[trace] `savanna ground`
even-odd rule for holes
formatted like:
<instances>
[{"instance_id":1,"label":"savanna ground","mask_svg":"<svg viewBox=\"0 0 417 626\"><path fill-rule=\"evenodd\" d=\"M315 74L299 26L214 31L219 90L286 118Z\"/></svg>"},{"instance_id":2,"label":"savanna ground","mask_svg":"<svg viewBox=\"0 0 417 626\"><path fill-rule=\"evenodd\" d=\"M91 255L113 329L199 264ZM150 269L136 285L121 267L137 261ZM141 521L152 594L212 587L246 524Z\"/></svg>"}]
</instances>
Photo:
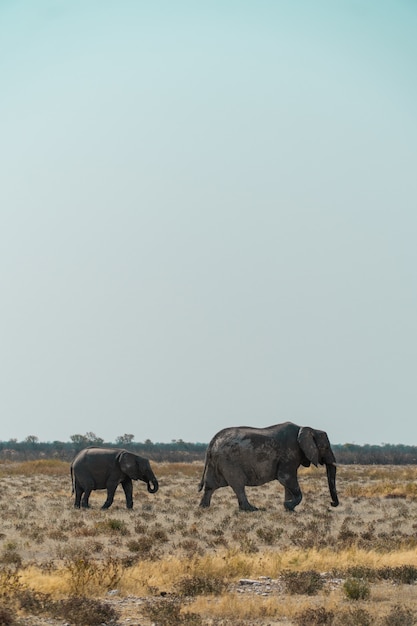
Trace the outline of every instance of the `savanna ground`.
<instances>
[{"instance_id":1,"label":"savanna ground","mask_svg":"<svg viewBox=\"0 0 417 626\"><path fill-rule=\"evenodd\" d=\"M93 491L90 510L74 510L68 463L47 460L22 463L0 463L0 626L93 625L147 626L154 625L317 626L410 626L417 623L417 466L339 466L338 475L339 508L331 508L324 469L301 469L299 476L304 499L293 514L283 511L283 488L276 482L247 490L250 501L261 508L257 513L239 512L233 492L228 487L216 491L210 509L200 509L197 490L203 464L152 464L160 485L157 495L148 494L144 483L134 483L134 511L126 510L122 488L118 488L113 506L107 511L100 510L106 493Z\"/></svg>"}]
</instances>

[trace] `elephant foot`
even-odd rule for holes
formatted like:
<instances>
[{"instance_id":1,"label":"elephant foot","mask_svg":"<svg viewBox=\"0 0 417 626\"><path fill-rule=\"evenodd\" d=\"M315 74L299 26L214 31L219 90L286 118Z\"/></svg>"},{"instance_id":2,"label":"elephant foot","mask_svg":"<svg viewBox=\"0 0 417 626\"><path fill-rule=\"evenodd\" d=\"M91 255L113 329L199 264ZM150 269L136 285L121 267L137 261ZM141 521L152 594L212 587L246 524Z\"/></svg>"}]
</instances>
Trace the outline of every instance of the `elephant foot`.
<instances>
[{"instance_id":1,"label":"elephant foot","mask_svg":"<svg viewBox=\"0 0 417 626\"><path fill-rule=\"evenodd\" d=\"M286 500L284 501L284 505L285 509L289 511L293 511L298 504L302 501L302 496L300 495L290 500Z\"/></svg>"},{"instance_id":2,"label":"elephant foot","mask_svg":"<svg viewBox=\"0 0 417 626\"><path fill-rule=\"evenodd\" d=\"M284 506L286 511L289 512L294 512L295 508L299 503L299 502L295 501L297 502L284 502Z\"/></svg>"},{"instance_id":3,"label":"elephant foot","mask_svg":"<svg viewBox=\"0 0 417 626\"><path fill-rule=\"evenodd\" d=\"M208 508L210 507L210 503L204 502L206 501L201 501L199 505L202 508Z\"/></svg>"},{"instance_id":4,"label":"elephant foot","mask_svg":"<svg viewBox=\"0 0 417 626\"><path fill-rule=\"evenodd\" d=\"M241 511L250 512L258 511L259 509L248 502L243 505L239 505L239 508Z\"/></svg>"}]
</instances>

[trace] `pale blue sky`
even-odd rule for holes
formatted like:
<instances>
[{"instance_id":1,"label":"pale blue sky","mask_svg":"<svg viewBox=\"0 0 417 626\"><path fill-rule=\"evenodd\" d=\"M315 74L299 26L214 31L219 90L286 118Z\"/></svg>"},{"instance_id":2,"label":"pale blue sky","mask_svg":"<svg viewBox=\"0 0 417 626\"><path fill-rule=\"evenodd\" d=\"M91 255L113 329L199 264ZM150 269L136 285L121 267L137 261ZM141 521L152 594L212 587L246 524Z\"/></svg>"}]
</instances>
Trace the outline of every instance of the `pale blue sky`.
<instances>
[{"instance_id":1,"label":"pale blue sky","mask_svg":"<svg viewBox=\"0 0 417 626\"><path fill-rule=\"evenodd\" d=\"M123 433L133 433L136 439L206 441L221 427L242 424L264 426L288 420L326 430L334 443L417 443L417 4L408 0L186 2L3 0L0 5L0 175L0 324L0 440L37 435L41 441L68 440L72 434L92 431L110 442Z\"/></svg>"}]
</instances>

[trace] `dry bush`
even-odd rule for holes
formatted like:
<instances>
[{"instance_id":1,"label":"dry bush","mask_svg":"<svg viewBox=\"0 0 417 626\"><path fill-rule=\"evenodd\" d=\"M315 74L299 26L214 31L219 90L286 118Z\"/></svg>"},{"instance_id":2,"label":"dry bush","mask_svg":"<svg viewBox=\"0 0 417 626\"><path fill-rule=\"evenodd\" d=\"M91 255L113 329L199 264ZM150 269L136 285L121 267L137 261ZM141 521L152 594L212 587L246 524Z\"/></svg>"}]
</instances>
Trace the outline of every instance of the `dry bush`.
<instances>
[{"instance_id":1,"label":"dry bush","mask_svg":"<svg viewBox=\"0 0 417 626\"><path fill-rule=\"evenodd\" d=\"M118 612L112 607L99 600L86 597L74 597L57 601L50 606L48 611L53 617L57 617L65 619L71 624L75 624L78 626L99 626L104 624L107 626L117 625L118 621Z\"/></svg>"},{"instance_id":2,"label":"dry bush","mask_svg":"<svg viewBox=\"0 0 417 626\"><path fill-rule=\"evenodd\" d=\"M336 614L334 621L332 626L371 626L375 623L375 619L369 611L361 607L356 608L343 609Z\"/></svg>"},{"instance_id":3,"label":"dry bush","mask_svg":"<svg viewBox=\"0 0 417 626\"><path fill-rule=\"evenodd\" d=\"M324 607L320 607L316 608L311 607L299 613L296 619L297 626L333 626L333 621L334 615L333 611L326 610Z\"/></svg>"},{"instance_id":4,"label":"dry bush","mask_svg":"<svg viewBox=\"0 0 417 626\"><path fill-rule=\"evenodd\" d=\"M16 624L14 610L5 604L1 603L0 604L0 626L13 626Z\"/></svg>"},{"instance_id":5,"label":"dry bush","mask_svg":"<svg viewBox=\"0 0 417 626\"><path fill-rule=\"evenodd\" d=\"M389 613L383 618L382 622L382 626L413 626L416 622L416 613L411 608L405 607L401 605L395 604L391 609Z\"/></svg>"},{"instance_id":6,"label":"dry bush","mask_svg":"<svg viewBox=\"0 0 417 626\"><path fill-rule=\"evenodd\" d=\"M131 535L127 525L126 521L119 519L109 517L109 518L95 522L94 527L94 535L100 534L121 535L126 536Z\"/></svg>"},{"instance_id":7,"label":"dry bush","mask_svg":"<svg viewBox=\"0 0 417 626\"><path fill-rule=\"evenodd\" d=\"M143 613L149 617L156 626L167 626L180 625L199 626L202 622L201 617L195 613L189 612L181 612L183 605L178 599L172 598L165 598L163 599L153 600L146 602Z\"/></svg>"},{"instance_id":8,"label":"dry bush","mask_svg":"<svg viewBox=\"0 0 417 626\"><path fill-rule=\"evenodd\" d=\"M300 572L287 570L281 573L281 578L285 584L286 589L289 594L296 594L315 595L323 588L324 580L319 573L313 570L302 571Z\"/></svg>"},{"instance_id":9,"label":"dry bush","mask_svg":"<svg viewBox=\"0 0 417 626\"><path fill-rule=\"evenodd\" d=\"M204 575L205 576L197 575L192 576L187 576L182 578L176 582L175 587L176 592L181 596L212 595L219 595L224 589L226 585L224 579L216 577Z\"/></svg>"}]
</instances>

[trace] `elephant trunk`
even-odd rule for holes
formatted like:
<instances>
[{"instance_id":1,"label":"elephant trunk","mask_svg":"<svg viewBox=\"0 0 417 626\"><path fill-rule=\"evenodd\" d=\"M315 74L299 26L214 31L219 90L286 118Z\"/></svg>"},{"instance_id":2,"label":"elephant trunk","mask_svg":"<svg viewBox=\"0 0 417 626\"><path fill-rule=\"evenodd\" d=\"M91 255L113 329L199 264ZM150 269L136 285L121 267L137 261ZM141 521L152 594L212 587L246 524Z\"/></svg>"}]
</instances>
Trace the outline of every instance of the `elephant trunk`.
<instances>
[{"instance_id":1,"label":"elephant trunk","mask_svg":"<svg viewBox=\"0 0 417 626\"><path fill-rule=\"evenodd\" d=\"M153 478L147 482L147 489L149 493L156 493L158 490L159 486L158 482L156 478Z\"/></svg>"},{"instance_id":2,"label":"elephant trunk","mask_svg":"<svg viewBox=\"0 0 417 626\"><path fill-rule=\"evenodd\" d=\"M326 467L329 489L332 501L331 504L333 507L337 507L339 505L339 501L336 489L336 463L327 463Z\"/></svg>"}]
</instances>

